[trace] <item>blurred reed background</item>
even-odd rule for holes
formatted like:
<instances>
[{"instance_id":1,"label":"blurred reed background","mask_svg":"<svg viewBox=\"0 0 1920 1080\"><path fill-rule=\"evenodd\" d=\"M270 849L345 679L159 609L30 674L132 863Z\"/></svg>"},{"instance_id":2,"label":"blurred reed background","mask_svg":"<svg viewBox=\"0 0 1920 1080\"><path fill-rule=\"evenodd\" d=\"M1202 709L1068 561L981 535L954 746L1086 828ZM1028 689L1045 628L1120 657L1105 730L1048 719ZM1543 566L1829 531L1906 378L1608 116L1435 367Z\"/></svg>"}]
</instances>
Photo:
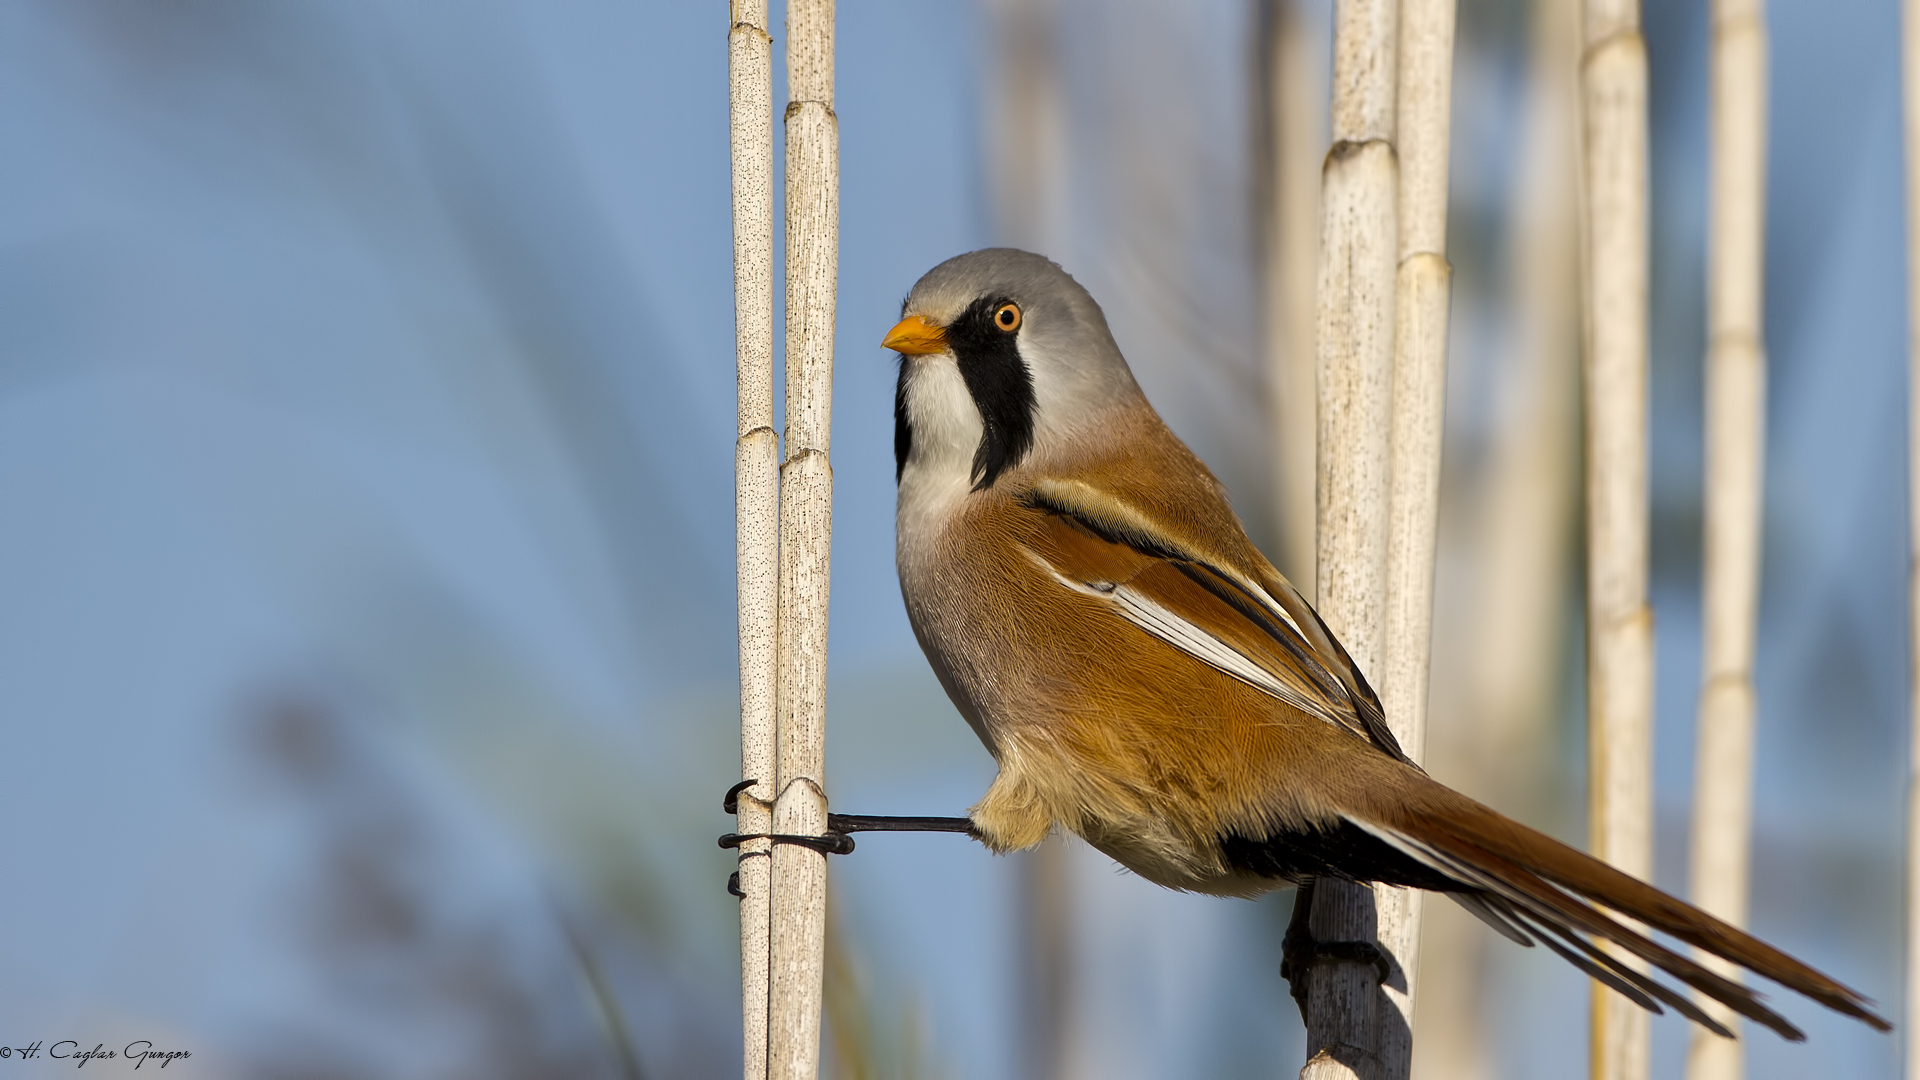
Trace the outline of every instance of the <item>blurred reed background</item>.
<instances>
[{"instance_id":1,"label":"blurred reed background","mask_svg":"<svg viewBox=\"0 0 1920 1080\"><path fill-rule=\"evenodd\" d=\"M719 799L737 767L731 579L733 373L723 5L657 1L292 4L21 0L0 7L0 599L0 1042L149 1039L193 1051L188 1077L707 1077L737 1073L737 946ZM900 609L892 567L891 364L876 342L914 278L946 256L1004 238L1041 245L1094 291L1155 404L1228 483L1257 540L1281 547L1264 277L1271 27L1284 15L1325 52L1323 0L994 0L939 6L841 0L838 59L843 188L829 767L841 810L955 814L985 789L992 765L928 674ZM1896 6L1774 0L1767 339L1771 361L1753 927L1897 1008L1904 692L1903 316ZM1459 19L1453 130L1453 326L1429 766L1442 778L1576 842L1583 830L1570 24L1554 4L1465 0ZM1166 894L1073 843L1056 856L1067 916L1036 924L1031 873L950 837L876 836L836 864L828 1043L837 1076L1227 1077L1292 1074L1300 1024L1276 972L1286 896L1251 904ZM1653 594L1658 624L1658 883L1682 891L1697 684L1708 29L1705 3L1647 5L1653 96ZM1552 957L1513 948L1431 904L1417 1048L1428 1076L1579 1076L1585 1057L1585 982ZM1752 1039L1751 1076L1894 1076L1896 1043L1803 1007L1809 1045ZM1684 1025L1655 1021L1655 1075L1680 1075Z\"/></svg>"}]
</instances>

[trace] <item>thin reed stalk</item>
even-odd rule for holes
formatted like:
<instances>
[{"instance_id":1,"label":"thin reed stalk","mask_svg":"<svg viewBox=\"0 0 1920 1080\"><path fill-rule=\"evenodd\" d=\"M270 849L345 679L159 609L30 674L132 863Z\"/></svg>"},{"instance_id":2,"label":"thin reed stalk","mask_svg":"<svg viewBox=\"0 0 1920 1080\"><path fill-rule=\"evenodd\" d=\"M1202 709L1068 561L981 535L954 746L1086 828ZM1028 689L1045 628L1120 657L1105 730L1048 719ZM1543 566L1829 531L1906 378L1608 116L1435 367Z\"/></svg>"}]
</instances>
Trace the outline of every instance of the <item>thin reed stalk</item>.
<instances>
[{"instance_id":1,"label":"thin reed stalk","mask_svg":"<svg viewBox=\"0 0 1920 1080\"><path fill-rule=\"evenodd\" d=\"M1004 44L991 52L994 70L988 84L984 145L996 242L1065 260L1068 134L1061 48L1061 5L1051 0L994 0L986 6L992 40ZM1072 853L1064 836L1055 834L1030 851L1014 856L1017 880L1015 956L1018 1076L1026 1080L1054 1080L1066 1071L1073 1004L1073 906Z\"/></svg>"},{"instance_id":2,"label":"thin reed stalk","mask_svg":"<svg viewBox=\"0 0 1920 1080\"><path fill-rule=\"evenodd\" d=\"M1535 0L1532 7L1515 198L1501 306L1513 329L1501 354L1484 470L1472 482L1470 519L1452 518L1443 546L1459 552L1442 563L1469 576L1467 587L1440 587L1449 597L1435 619L1459 630L1436 641L1435 669L1453 676L1436 678L1427 765L1463 790L1524 820L1540 815L1552 784L1552 723L1558 705L1578 491L1576 152L1571 133L1575 102L1578 11L1560 0ZM1462 911L1436 905L1422 930L1421 1006L1416 1027L1415 1075L1477 1080L1494 1075L1496 1016L1487 999L1490 954L1507 945Z\"/></svg>"},{"instance_id":3,"label":"thin reed stalk","mask_svg":"<svg viewBox=\"0 0 1920 1080\"><path fill-rule=\"evenodd\" d=\"M1398 263L1396 273L1384 651L1378 686L1388 721L1405 752L1417 762L1424 757L1427 711L1451 269L1446 257L1450 105L1455 16L1455 0L1401 0L1397 79L1398 193ZM1385 996L1401 1014L1400 1022L1381 1025L1382 1062L1387 1080L1405 1078L1410 1072L1422 895L1420 891L1376 886L1380 941L1401 961L1405 985L1384 987Z\"/></svg>"},{"instance_id":4,"label":"thin reed stalk","mask_svg":"<svg viewBox=\"0 0 1920 1080\"><path fill-rule=\"evenodd\" d=\"M827 826L824 755L832 475L829 465L833 343L837 276L838 158L837 121L833 109L833 0L789 0L787 10L788 105L786 111L786 459L781 468L779 674L775 832L818 836ZM814 1080L819 1063L826 913L826 856L806 846L775 844L773 859L769 1077L779 1080Z\"/></svg>"},{"instance_id":5,"label":"thin reed stalk","mask_svg":"<svg viewBox=\"0 0 1920 1080\"><path fill-rule=\"evenodd\" d=\"M1755 700L1752 673L1760 578L1766 376L1762 335L1767 41L1762 0L1713 0L1711 191L1703 600L1703 668L1698 720L1690 885L1695 904L1735 926L1745 926L1748 908ZM1688 1080L1738 1080L1743 1071L1743 1043L1696 1028L1689 1037ZM1703 1008L1736 1031L1739 1020L1730 1008L1697 994ZM1702 963L1733 980L1742 978L1737 966L1697 951Z\"/></svg>"},{"instance_id":6,"label":"thin reed stalk","mask_svg":"<svg viewBox=\"0 0 1920 1080\"><path fill-rule=\"evenodd\" d=\"M1647 59L1636 0L1586 0L1583 69L1585 302L1583 306L1588 542L1589 845L1595 855L1643 879L1652 876L1651 731L1653 680L1653 622L1647 599L1648 518L1647 453L1648 260ZM1648 1015L1639 1007L1595 982L1592 989L1591 1064L1595 1080L1644 1080L1648 1071Z\"/></svg>"},{"instance_id":7,"label":"thin reed stalk","mask_svg":"<svg viewBox=\"0 0 1920 1080\"><path fill-rule=\"evenodd\" d=\"M1384 655L1394 342L1395 275L1399 255L1395 137L1398 7L1394 0L1338 0L1336 5L1331 134L1334 142L1323 167L1322 215L1316 344L1318 374L1317 597L1319 610L1364 673L1379 673ZM1404 1016L1384 1002L1371 964L1342 962L1316 964L1304 976L1309 1059L1302 1080L1379 1076L1382 1023L1404 1023ZM1322 942L1378 940L1379 914L1372 889L1329 879L1317 882L1307 926ZM1403 969L1410 957L1393 957Z\"/></svg>"},{"instance_id":8,"label":"thin reed stalk","mask_svg":"<svg viewBox=\"0 0 1920 1080\"><path fill-rule=\"evenodd\" d=\"M1259 216L1261 221L1262 336L1268 374L1268 427L1272 437L1276 550L1278 568L1311 599L1315 583L1315 413L1316 409L1315 306L1320 234L1320 171L1326 145L1327 76L1323 40L1316 43L1300 0L1264 0L1257 112L1263 118Z\"/></svg>"},{"instance_id":9,"label":"thin reed stalk","mask_svg":"<svg viewBox=\"0 0 1920 1080\"><path fill-rule=\"evenodd\" d=\"M985 6L992 39L1000 45L991 51L992 72L988 81L982 142L991 196L991 218L996 241L1060 259L1065 257L1067 159L1072 140L1067 124L1063 72L1061 4L1055 0L990 0Z\"/></svg>"},{"instance_id":10,"label":"thin reed stalk","mask_svg":"<svg viewBox=\"0 0 1920 1080\"><path fill-rule=\"evenodd\" d=\"M742 778L755 783L739 793L736 832L749 836L771 832L776 773L777 632L779 592L779 441L773 427L773 172L771 48L765 0L734 0L728 37L733 195L738 423L736 447L736 568L740 670ZM739 871L744 1076L749 1080L767 1077L771 841L753 839L739 848Z\"/></svg>"}]
</instances>

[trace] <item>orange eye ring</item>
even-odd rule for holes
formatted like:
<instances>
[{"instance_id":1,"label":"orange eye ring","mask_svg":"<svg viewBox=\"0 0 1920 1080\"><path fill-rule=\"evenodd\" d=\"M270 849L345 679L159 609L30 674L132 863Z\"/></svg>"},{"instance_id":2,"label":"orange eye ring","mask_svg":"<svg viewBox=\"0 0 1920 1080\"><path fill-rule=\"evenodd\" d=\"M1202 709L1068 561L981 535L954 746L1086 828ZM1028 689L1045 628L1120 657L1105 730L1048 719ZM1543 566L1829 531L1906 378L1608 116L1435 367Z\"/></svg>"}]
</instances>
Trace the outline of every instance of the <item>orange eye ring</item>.
<instances>
[{"instance_id":1,"label":"orange eye ring","mask_svg":"<svg viewBox=\"0 0 1920 1080\"><path fill-rule=\"evenodd\" d=\"M1016 303L1006 303L997 309L993 317L993 322L996 327L1004 332L1011 333L1017 331L1021 326L1023 319L1022 312Z\"/></svg>"}]
</instances>

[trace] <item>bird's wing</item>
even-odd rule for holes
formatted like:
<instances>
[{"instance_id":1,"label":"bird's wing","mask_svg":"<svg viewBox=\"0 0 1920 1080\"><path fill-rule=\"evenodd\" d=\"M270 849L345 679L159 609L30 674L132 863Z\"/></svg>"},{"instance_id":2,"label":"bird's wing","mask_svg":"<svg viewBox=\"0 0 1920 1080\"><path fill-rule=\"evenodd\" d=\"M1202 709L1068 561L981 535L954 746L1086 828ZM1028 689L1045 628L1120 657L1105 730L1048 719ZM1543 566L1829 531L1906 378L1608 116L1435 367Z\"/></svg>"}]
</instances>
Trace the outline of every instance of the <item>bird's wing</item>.
<instances>
[{"instance_id":1,"label":"bird's wing","mask_svg":"<svg viewBox=\"0 0 1920 1080\"><path fill-rule=\"evenodd\" d=\"M1536 941L1653 1012L1668 1006L1723 1035L1728 1031L1686 996L1635 965L1642 962L1790 1039L1804 1038L1798 1029L1763 1003L1753 990L1652 939L1636 922L1733 962L1883 1031L1889 1026L1861 995L1766 944L1582 852L1512 821L1430 779L1407 761L1382 720L1377 699L1314 612L1264 561L1207 549L1188 531L1096 485L1077 480L1036 483L1021 499L1036 515L1023 539L1027 556L1059 585L1098 600L1152 636L1306 714L1365 739L1384 754L1347 754L1292 775L1294 784L1314 788L1336 817L1249 836L1228 833L1222 851L1230 864L1261 877L1331 876L1384 881L1447 892L1500 932L1521 943ZM1336 770L1351 780L1337 792L1323 782Z\"/></svg>"},{"instance_id":2,"label":"bird's wing","mask_svg":"<svg viewBox=\"0 0 1920 1080\"><path fill-rule=\"evenodd\" d=\"M1144 512L1082 483L1041 483L1025 496L1026 504L1043 518L1026 544L1027 554L1061 585L1111 605L1117 614L1167 644L1313 717L1351 731L1397 759L1407 760L1384 720L1378 701L1314 611L1274 574L1292 604L1282 602L1267 585L1182 541L1175 530L1161 528Z\"/></svg>"}]
</instances>

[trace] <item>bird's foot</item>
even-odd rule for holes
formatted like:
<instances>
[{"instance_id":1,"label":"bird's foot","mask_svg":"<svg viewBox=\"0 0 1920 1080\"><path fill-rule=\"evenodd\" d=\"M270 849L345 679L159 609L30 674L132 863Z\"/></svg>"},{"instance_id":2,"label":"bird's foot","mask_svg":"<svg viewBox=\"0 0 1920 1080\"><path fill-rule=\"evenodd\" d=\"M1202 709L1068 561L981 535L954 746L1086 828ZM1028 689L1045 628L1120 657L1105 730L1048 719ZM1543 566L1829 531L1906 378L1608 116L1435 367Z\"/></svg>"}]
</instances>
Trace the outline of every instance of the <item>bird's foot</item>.
<instances>
[{"instance_id":1,"label":"bird's foot","mask_svg":"<svg viewBox=\"0 0 1920 1080\"><path fill-rule=\"evenodd\" d=\"M1315 885L1310 881L1298 887L1294 910L1282 943L1281 975L1289 984L1291 994L1301 1011L1303 1023L1307 1016L1307 1000L1311 970L1322 965L1341 963L1369 965L1374 968L1379 983L1385 985L1392 975L1393 965L1385 951L1373 941L1320 941L1314 937L1309 927Z\"/></svg>"},{"instance_id":2,"label":"bird's foot","mask_svg":"<svg viewBox=\"0 0 1920 1080\"><path fill-rule=\"evenodd\" d=\"M724 834L718 839L719 846L724 849L733 849L748 841L761 839L804 846L825 854L848 854L856 848L852 839L844 830L836 828L832 818L837 815L829 815L829 829L822 835L785 834L781 833ZM723 799L723 812L737 815L739 794L758 782L757 778L742 781L729 788ZM737 892L737 880L730 882L730 891Z\"/></svg>"},{"instance_id":3,"label":"bird's foot","mask_svg":"<svg viewBox=\"0 0 1920 1080\"><path fill-rule=\"evenodd\" d=\"M826 855L849 854L855 849L855 844L850 836L830 830L820 835L770 833L739 834L731 833L721 835L718 842L723 849L737 848L745 842L762 839L769 840L776 844L785 843L806 847Z\"/></svg>"},{"instance_id":4,"label":"bird's foot","mask_svg":"<svg viewBox=\"0 0 1920 1080\"><path fill-rule=\"evenodd\" d=\"M733 849L750 840L763 839L776 843L796 844L828 855L852 853L856 845L850 833L876 831L961 833L976 839L981 838L969 818L847 815L829 813L827 830L821 835L770 833L741 834L729 833L719 837L719 847ZM758 780L744 780L729 789L723 801L723 810L729 814L737 814L739 795ZM728 891L738 897L742 895L737 871L729 878Z\"/></svg>"}]
</instances>

